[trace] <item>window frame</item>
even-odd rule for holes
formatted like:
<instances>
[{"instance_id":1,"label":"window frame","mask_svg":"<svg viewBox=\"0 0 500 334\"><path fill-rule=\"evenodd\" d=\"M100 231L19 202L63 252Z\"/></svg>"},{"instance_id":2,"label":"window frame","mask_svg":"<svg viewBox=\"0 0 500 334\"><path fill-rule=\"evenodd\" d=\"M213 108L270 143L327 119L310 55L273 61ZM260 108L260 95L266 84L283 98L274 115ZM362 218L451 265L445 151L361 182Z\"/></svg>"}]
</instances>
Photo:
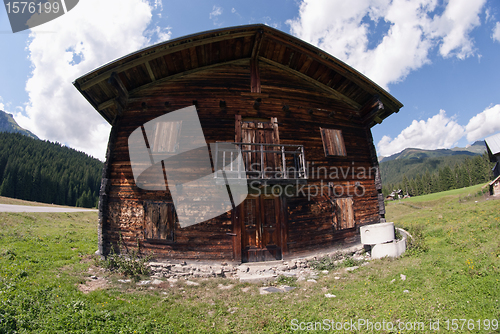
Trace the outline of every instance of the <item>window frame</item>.
<instances>
[{"instance_id":1,"label":"window frame","mask_svg":"<svg viewBox=\"0 0 500 334\"><path fill-rule=\"evenodd\" d=\"M176 243L176 233L178 221L177 215L175 211L174 203L169 203L158 201L143 201L144 214L143 225L144 238L147 242L152 243L156 243L171 244ZM167 237L163 238L159 237L158 234L161 234L160 228L158 227L159 223L156 223L157 227L156 234L152 232L153 235L148 235L148 220L150 216L149 210L158 210L158 219L162 220L161 213L163 205L166 208L164 213L168 216L163 220L167 220L165 224L167 228L165 233ZM153 221L150 223L154 225Z\"/></svg>"},{"instance_id":2,"label":"window frame","mask_svg":"<svg viewBox=\"0 0 500 334\"><path fill-rule=\"evenodd\" d=\"M345 145L344 137L341 129L337 129L321 128L320 126L320 132L324 149L325 157L346 157L347 153ZM337 137L339 142L336 144L333 137ZM329 147L333 148L331 153ZM338 145L342 145L339 149ZM328 146L328 140L330 141Z\"/></svg>"}]
</instances>

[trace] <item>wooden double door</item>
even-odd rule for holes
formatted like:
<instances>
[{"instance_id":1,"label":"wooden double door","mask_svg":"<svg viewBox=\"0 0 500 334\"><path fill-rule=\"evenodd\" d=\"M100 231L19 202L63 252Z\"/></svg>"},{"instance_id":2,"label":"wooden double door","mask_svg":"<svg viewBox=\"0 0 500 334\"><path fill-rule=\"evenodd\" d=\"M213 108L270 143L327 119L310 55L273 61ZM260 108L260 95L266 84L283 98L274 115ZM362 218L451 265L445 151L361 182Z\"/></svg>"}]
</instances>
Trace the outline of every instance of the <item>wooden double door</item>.
<instances>
[{"instance_id":1,"label":"wooden double door","mask_svg":"<svg viewBox=\"0 0 500 334\"><path fill-rule=\"evenodd\" d=\"M241 115L235 115L235 141L250 144L242 146L243 154L243 160L245 164L246 173L249 178L273 178L281 169L281 154L278 147L272 145L279 144L279 135L277 118L274 117L269 119L259 118L242 119Z\"/></svg>"},{"instance_id":2,"label":"wooden double door","mask_svg":"<svg viewBox=\"0 0 500 334\"><path fill-rule=\"evenodd\" d=\"M253 196L251 195L239 206L240 210L241 238L242 262L252 262L276 260L282 259L283 243L285 238L284 233L283 218L281 198L276 196L265 196L267 195Z\"/></svg>"},{"instance_id":3,"label":"wooden double door","mask_svg":"<svg viewBox=\"0 0 500 334\"><path fill-rule=\"evenodd\" d=\"M235 248L236 252L241 251L241 262L251 262L275 260L282 259L286 236L284 226L284 218L282 208L283 199L279 196L269 195L250 195L238 208L238 224L241 232L240 247ZM241 115L235 115L235 141L250 144L242 146L246 171L248 179L270 179L275 177L281 167L278 148L272 145L279 144L279 138L278 123L276 118L263 119L265 118L242 119ZM265 189L260 186L260 190Z\"/></svg>"}]
</instances>

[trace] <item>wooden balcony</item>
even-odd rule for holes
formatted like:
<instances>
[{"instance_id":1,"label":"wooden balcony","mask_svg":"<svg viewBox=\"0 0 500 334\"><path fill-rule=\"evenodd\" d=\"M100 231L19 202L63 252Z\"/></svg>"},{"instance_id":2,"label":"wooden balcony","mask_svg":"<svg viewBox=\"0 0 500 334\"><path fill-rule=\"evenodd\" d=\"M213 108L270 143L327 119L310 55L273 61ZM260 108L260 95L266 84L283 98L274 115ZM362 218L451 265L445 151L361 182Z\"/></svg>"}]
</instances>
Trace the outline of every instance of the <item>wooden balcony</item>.
<instances>
[{"instance_id":1,"label":"wooden balcony","mask_svg":"<svg viewBox=\"0 0 500 334\"><path fill-rule=\"evenodd\" d=\"M261 184L281 184L298 183L302 184L307 183L307 170L303 145L274 144L256 143L230 142L217 142L210 145L213 151L215 147L214 162L216 172L214 177L220 180L222 184L226 180L241 180L245 178L253 183L257 182ZM237 156L241 151L241 157Z\"/></svg>"}]
</instances>

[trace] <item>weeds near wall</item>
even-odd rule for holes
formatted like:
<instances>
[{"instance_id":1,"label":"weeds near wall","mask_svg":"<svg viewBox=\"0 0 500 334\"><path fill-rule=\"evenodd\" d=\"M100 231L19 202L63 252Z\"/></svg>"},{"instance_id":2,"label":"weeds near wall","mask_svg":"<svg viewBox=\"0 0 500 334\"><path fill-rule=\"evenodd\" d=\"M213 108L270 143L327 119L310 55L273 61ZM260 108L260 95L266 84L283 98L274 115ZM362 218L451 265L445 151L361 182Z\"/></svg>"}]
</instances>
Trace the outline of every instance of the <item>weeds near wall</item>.
<instances>
[{"instance_id":1,"label":"weeds near wall","mask_svg":"<svg viewBox=\"0 0 500 334\"><path fill-rule=\"evenodd\" d=\"M351 267L358 266L365 262L364 260L356 260L351 257L347 257L340 265L342 267Z\"/></svg>"},{"instance_id":2,"label":"weeds near wall","mask_svg":"<svg viewBox=\"0 0 500 334\"><path fill-rule=\"evenodd\" d=\"M340 259L336 256L333 257L329 256L325 256L316 261L312 261L311 264L312 267L317 270L332 270L337 267Z\"/></svg>"},{"instance_id":3,"label":"weeds near wall","mask_svg":"<svg viewBox=\"0 0 500 334\"><path fill-rule=\"evenodd\" d=\"M327 256L323 257L318 260L311 262L311 265L314 269L322 271L325 270L334 270L334 269L358 266L364 262L364 260L356 260L351 257L347 257L343 258L342 255L332 256Z\"/></svg>"},{"instance_id":4,"label":"weeds near wall","mask_svg":"<svg viewBox=\"0 0 500 334\"><path fill-rule=\"evenodd\" d=\"M152 259L152 255L141 256L137 250L125 251L121 235L118 244L118 249L120 250L120 254L116 253L114 248L112 246L110 252L106 258L96 260L96 265L111 271L115 271L127 276L137 278L141 275L149 275L149 270L147 263Z\"/></svg>"}]
</instances>

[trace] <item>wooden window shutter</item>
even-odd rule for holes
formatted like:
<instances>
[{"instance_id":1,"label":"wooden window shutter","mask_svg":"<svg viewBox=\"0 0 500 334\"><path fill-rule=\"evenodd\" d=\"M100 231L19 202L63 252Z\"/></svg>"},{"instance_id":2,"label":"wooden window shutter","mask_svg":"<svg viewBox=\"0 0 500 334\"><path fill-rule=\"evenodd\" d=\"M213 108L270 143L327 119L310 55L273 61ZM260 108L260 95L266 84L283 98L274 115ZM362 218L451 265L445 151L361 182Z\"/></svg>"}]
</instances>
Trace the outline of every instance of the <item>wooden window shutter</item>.
<instances>
[{"instance_id":1,"label":"wooden window shutter","mask_svg":"<svg viewBox=\"0 0 500 334\"><path fill-rule=\"evenodd\" d=\"M175 224L177 219L173 203L144 202L144 235L145 239L162 240L174 242L174 236Z\"/></svg>"},{"instance_id":2,"label":"wooden window shutter","mask_svg":"<svg viewBox=\"0 0 500 334\"><path fill-rule=\"evenodd\" d=\"M353 206L353 202L352 198L349 197L345 198L337 198L334 200L335 204L334 224L337 230L349 229L355 227L354 213Z\"/></svg>"},{"instance_id":3,"label":"wooden window shutter","mask_svg":"<svg viewBox=\"0 0 500 334\"><path fill-rule=\"evenodd\" d=\"M346 156L346 152L345 145L341 130L330 129L320 128L321 135L325 152L325 156Z\"/></svg>"}]
</instances>

